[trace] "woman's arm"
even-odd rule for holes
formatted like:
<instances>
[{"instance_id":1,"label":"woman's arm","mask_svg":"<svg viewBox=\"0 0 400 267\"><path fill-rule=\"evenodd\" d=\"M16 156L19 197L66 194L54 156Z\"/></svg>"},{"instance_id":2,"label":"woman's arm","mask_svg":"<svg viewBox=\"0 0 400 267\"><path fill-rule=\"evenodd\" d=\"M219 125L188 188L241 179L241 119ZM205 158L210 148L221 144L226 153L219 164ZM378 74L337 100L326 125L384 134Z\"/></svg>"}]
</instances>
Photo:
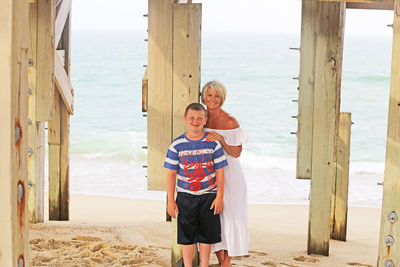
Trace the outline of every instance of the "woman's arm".
<instances>
[{"instance_id":1,"label":"woman's arm","mask_svg":"<svg viewBox=\"0 0 400 267\"><path fill-rule=\"evenodd\" d=\"M219 134L215 132L209 132L209 133L206 138L207 141L219 141L223 147L226 152L230 155L236 158L238 158L241 154L242 149L242 145L236 146L232 146L227 144L225 141L224 137ZM226 130L239 128L239 126L238 122L233 117L229 116L229 119L225 120L223 124L224 125L217 125L223 127L218 127L218 129L226 129Z\"/></svg>"}]
</instances>

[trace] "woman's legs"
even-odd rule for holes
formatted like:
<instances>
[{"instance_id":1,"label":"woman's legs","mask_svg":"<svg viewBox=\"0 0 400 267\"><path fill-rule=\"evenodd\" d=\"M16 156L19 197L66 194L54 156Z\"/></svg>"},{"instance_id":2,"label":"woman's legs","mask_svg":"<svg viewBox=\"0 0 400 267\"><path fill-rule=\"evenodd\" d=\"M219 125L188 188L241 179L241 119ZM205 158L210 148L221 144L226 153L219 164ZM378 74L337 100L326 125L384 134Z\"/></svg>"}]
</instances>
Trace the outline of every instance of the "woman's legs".
<instances>
[{"instance_id":1,"label":"woman's legs","mask_svg":"<svg viewBox=\"0 0 400 267\"><path fill-rule=\"evenodd\" d=\"M232 258L228 255L228 251L226 250L222 251L224 252L224 260L222 264L220 265L223 267L230 267L231 265L230 266L231 260Z\"/></svg>"},{"instance_id":2,"label":"woman's legs","mask_svg":"<svg viewBox=\"0 0 400 267\"><path fill-rule=\"evenodd\" d=\"M224 250L220 250L215 252L218 259L219 265L223 266L222 265L224 261Z\"/></svg>"}]
</instances>

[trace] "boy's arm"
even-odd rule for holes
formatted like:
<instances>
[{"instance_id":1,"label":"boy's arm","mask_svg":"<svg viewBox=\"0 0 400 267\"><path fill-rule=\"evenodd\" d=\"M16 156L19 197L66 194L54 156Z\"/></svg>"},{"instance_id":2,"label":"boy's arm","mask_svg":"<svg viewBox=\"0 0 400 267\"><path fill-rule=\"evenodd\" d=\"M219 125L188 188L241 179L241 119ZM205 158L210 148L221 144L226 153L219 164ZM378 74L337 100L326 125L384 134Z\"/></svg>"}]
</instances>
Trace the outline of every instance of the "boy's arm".
<instances>
[{"instance_id":1,"label":"boy's arm","mask_svg":"<svg viewBox=\"0 0 400 267\"><path fill-rule=\"evenodd\" d=\"M217 189L216 199L213 202L210 209L214 208L214 214L218 214L223 211L224 206L223 202L224 182L224 169L222 168L220 169L218 169L214 172L216 173Z\"/></svg>"},{"instance_id":2,"label":"boy's arm","mask_svg":"<svg viewBox=\"0 0 400 267\"><path fill-rule=\"evenodd\" d=\"M175 170L168 169L167 172L167 205L168 213L171 217L176 218L176 214L178 214L179 213L177 204L176 204L174 195L175 193L176 177L177 171Z\"/></svg>"}]
</instances>

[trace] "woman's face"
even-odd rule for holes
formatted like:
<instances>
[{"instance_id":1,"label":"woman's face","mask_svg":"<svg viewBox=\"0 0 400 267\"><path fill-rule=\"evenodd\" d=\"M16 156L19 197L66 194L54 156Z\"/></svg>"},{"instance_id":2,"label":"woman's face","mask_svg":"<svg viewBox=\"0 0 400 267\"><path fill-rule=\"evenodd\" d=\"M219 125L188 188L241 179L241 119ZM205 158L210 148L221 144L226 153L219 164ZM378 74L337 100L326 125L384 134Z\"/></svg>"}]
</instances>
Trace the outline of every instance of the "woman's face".
<instances>
[{"instance_id":1,"label":"woman's face","mask_svg":"<svg viewBox=\"0 0 400 267\"><path fill-rule=\"evenodd\" d=\"M220 95L218 93L214 88L210 87L211 88L208 88L205 98L205 105L206 105L208 109L220 108L222 100Z\"/></svg>"}]
</instances>

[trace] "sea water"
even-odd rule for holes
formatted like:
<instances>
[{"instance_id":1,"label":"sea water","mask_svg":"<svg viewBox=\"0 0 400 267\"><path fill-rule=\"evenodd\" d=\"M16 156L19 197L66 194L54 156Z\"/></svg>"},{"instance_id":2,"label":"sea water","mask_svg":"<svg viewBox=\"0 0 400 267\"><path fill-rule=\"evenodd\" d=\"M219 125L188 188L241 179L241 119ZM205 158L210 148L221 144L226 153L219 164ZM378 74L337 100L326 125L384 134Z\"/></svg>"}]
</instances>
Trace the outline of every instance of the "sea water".
<instances>
[{"instance_id":1,"label":"sea water","mask_svg":"<svg viewBox=\"0 0 400 267\"><path fill-rule=\"evenodd\" d=\"M147 32L108 30L73 30L72 35L71 77L75 95L75 114L71 117L70 140L70 187L72 193L79 193L134 198L165 199L165 193L147 191L146 178L146 151L141 147L147 145L146 139L147 123L141 112L141 81L147 62ZM290 48L300 46L300 34L275 34L202 32L202 42L201 85L211 79L218 79L226 85L228 92L224 109L234 116L250 137L244 148L240 158L247 182L249 203L273 203L308 204L310 181L295 179L297 136L289 133L297 131L297 120L291 117L297 115L298 105L293 100L298 98L298 79L300 58L299 51ZM381 207L382 187L376 183L383 181L390 81L391 37L375 36L346 36L345 40L342 81L341 112L352 112L350 167L349 205Z\"/></svg>"}]
</instances>

